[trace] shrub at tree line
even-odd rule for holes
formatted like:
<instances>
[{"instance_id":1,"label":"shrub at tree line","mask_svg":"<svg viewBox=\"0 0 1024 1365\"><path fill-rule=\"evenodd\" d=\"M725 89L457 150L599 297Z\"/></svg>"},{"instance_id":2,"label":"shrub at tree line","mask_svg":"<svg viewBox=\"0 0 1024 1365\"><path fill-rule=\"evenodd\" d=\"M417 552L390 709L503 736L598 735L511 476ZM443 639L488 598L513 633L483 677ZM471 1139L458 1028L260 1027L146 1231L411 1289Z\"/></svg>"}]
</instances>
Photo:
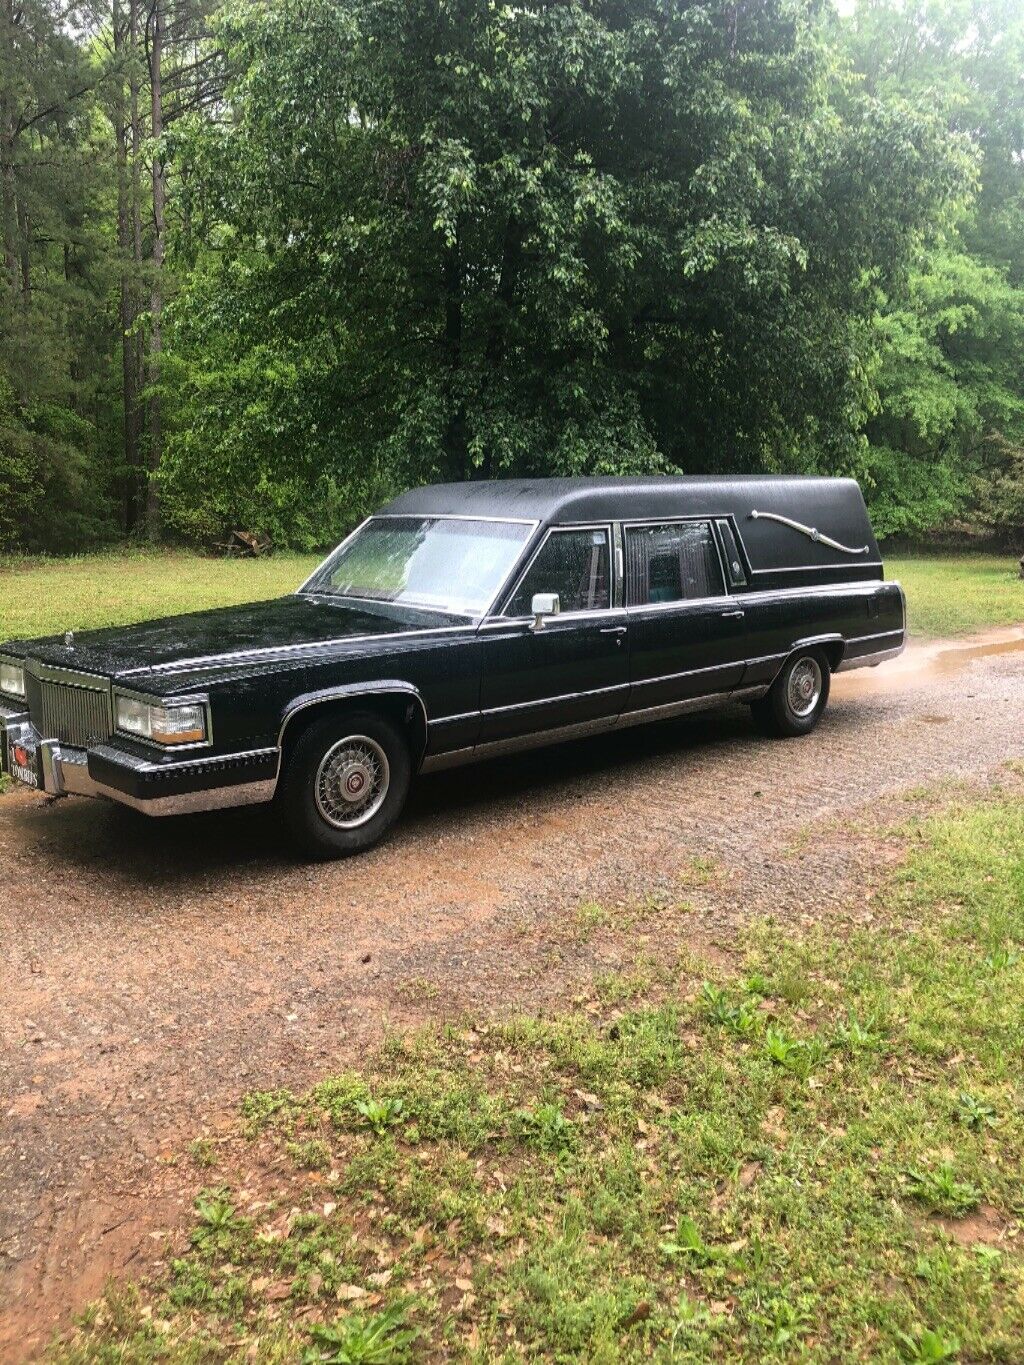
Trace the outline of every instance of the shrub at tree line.
<instances>
[{"instance_id":1,"label":"shrub at tree line","mask_svg":"<svg viewBox=\"0 0 1024 1365\"><path fill-rule=\"evenodd\" d=\"M387 494L415 482L524 474L727 470L850 473L862 480L880 535L955 529L1017 541L1024 535L1024 110L1024 14L1013 0L858 0L840 16L826 0L616 0L507 6L474 0L97 1L69 10L51 0L0 1L0 147L5 271L0 309L0 545L66 550L131 532L215 541L236 525L301 548L326 544Z\"/></svg>"}]
</instances>

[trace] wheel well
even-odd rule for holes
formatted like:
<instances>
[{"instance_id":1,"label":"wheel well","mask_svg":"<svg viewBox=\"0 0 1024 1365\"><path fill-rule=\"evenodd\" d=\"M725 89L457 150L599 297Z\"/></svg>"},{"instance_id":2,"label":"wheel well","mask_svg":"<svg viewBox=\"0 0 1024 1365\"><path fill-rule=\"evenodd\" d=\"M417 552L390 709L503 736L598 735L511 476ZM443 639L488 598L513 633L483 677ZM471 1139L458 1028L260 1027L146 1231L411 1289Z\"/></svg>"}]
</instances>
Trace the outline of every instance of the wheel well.
<instances>
[{"instance_id":1,"label":"wheel well","mask_svg":"<svg viewBox=\"0 0 1024 1365\"><path fill-rule=\"evenodd\" d=\"M282 750L281 759L282 769L301 734L313 723L334 715L340 716L353 711L371 711L387 717L407 735L415 773L426 747L427 735L424 708L416 696L403 692L383 692L379 693L355 694L321 700L304 707L285 719L281 746Z\"/></svg>"},{"instance_id":2,"label":"wheel well","mask_svg":"<svg viewBox=\"0 0 1024 1365\"><path fill-rule=\"evenodd\" d=\"M792 648L775 676L778 677L790 661L797 655L811 651L816 650L825 655L830 672L834 673L841 662L845 651L845 642L841 640L810 642Z\"/></svg>"}]
</instances>

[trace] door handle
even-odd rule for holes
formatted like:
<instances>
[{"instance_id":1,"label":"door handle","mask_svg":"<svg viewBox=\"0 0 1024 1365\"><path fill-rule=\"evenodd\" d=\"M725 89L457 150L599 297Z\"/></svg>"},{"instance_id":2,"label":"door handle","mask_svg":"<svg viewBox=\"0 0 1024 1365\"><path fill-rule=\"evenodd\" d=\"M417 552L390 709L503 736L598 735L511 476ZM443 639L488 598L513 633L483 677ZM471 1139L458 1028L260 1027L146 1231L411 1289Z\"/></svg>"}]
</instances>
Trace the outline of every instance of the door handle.
<instances>
[{"instance_id":1,"label":"door handle","mask_svg":"<svg viewBox=\"0 0 1024 1365\"><path fill-rule=\"evenodd\" d=\"M723 611L721 614L722 618L731 619L741 619L745 617L745 611L741 609Z\"/></svg>"},{"instance_id":2,"label":"door handle","mask_svg":"<svg viewBox=\"0 0 1024 1365\"><path fill-rule=\"evenodd\" d=\"M604 635L624 636L627 632L627 627L623 626L612 626L614 627L602 628L600 629L600 633Z\"/></svg>"}]
</instances>

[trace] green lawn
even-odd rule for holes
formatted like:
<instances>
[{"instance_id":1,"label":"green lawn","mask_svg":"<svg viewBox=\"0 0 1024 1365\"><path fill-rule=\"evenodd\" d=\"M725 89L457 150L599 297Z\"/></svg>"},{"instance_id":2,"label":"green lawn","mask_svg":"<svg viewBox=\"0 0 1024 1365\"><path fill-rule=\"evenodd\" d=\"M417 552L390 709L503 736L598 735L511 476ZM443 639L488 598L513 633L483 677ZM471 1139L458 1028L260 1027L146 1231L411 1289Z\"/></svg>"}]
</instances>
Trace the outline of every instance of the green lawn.
<instances>
[{"instance_id":1,"label":"green lawn","mask_svg":"<svg viewBox=\"0 0 1024 1365\"><path fill-rule=\"evenodd\" d=\"M766 921L749 931L729 966L705 964L688 949L679 907L581 908L576 933L647 930L674 948L656 962L638 956L625 974L599 979L563 1014L467 1024L389 1043L363 1070L329 1077L305 1095L264 1091L245 1100L236 1138L193 1143L197 1192L191 1245L155 1284L111 1291L57 1355L61 1362L396 1362L409 1360L671 1362L1019 1360L1024 1331L1024 1108L1024 783L1013 769L985 800L949 796L906 807L902 866L868 903L860 899L845 922L807 931Z\"/></svg>"},{"instance_id":2,"label":"green lawn","mask_svg":"<svg viewBox=\"0 0 1024 1365\"><path fill-rule=\"evenodd\" d=\"M119 624L179 612L276 596L296 588L318 562L318 557L284 554L257 560L210 558L181 551L126 551L64 559L0 560L0 639ZM975 555L959 557L909 557L887 560L887 576L900 579L907 592L912 633L923 636L961 634L992 624L1024 623L1024 587L1012 558Z\"/></svg>"},{"instance_id":3,"label":"green lawn","mask_svg":"<svg viewBox=\"0 0 1024 1365\"><path fill-rule=\"evenodd\" d=\"M958 556L911 556L886 558L886 576L901 582L907 594L911 634L922 636L947 636L972 632L991 625L1004 625L1024 622L1024 580L1020 580L1018 563L1008 556L967 555Z\"/></svg>"},{"instance_id":4,"label":"green lawn","mask_svg":"<svg viewBox=\"0 0 1024 1365\"><path fill-rule=\"evenodd\" d=\"M307 577L321 557L285 554L259 559L223 559L176 551L127 551L61 559L0 559L0 639L37 636L70 629L84 629L121 624L177 613L274 597L291 591Z\"/></svg>"}]
</instances>

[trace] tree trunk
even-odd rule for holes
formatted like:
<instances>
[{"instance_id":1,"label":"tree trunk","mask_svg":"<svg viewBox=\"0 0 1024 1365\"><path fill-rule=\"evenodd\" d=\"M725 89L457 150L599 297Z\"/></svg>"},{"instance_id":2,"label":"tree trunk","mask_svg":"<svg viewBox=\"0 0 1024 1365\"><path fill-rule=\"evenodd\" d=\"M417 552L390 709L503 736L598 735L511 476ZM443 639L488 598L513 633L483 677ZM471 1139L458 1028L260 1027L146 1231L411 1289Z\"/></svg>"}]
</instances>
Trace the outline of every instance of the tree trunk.
<instances>
[{"instance_id":1,"label":"tree trunk","mask_svg":"<svg viewBox=\"0 0 1024 1365\"><path fill-rule=\"evenodd\" d=\"M160 0L155 0L152 16L152 34L150 48L151 132L154 145L152 175L154 231L152 259L150 351L148 380L151 390L149 402L149 477L147 483L146 514L147 531L151 539L155 539L159 529L159 505L155 476L162 455L161 400L159 386L161 376L163 284L162 273L164 257L166 183L159 144L163 131L163 117L161 72L163 37L163 15Z\"/></svg>"},{"instance_id":2,"label":"tree trunk","mask_svg":"<svg viewBox=\"0 0 1024 1365\"><path fill-rule=\"evenodd\" d=\"M125 24L120 0L113 0L114 45L118 71L114 113L118 190L117 233L120 263L119 294L119 319L121 334L124 481L123 494L125 531L130 533L136 529L139 517L139 472L141 461L142 414L139 397L141 388L140 345L135 326L138 314L138 269L141 252L141 226L136 155L139 144L137 78L135 63L137 35L137 0L129 0L129 14ZM123 70L126 62L129 66L129 100L126 108ZM129 165L129 134L133 162Z\"/></svg>"},{"instance_id":3,"label":"tree trunk","mask_svg":"<svg viewBox=\"0 0 1024 1365\"><path fill-rule=\"evenodd\" d=\"M19 267L17 233L18 208L14 157L15 151L16 108L13 93L0 86L0 207L2 211L2 230L5 279L13 297L17 294L19 286ZM5 46L13 45L15 22L13 0L1 0L0 13L2 20L0 38Z\"/></svg>"},{"instance_id":4,"label":"tree trunk","mask_svg":"<svg viewBox=\"0 0 1024 1365\"><path fill-rule=\"evenodd\" d=\"M459 481L467 476L468 452L464 395L460 392L462 380L462 272L459 242L457 237L455 242L446 249L443 267L443 285L445 305L445 344L448 360L450 380L449 400L451 405L444 439L444 450L447 473L452 480Z\"/></svg>"}]
</instances>

